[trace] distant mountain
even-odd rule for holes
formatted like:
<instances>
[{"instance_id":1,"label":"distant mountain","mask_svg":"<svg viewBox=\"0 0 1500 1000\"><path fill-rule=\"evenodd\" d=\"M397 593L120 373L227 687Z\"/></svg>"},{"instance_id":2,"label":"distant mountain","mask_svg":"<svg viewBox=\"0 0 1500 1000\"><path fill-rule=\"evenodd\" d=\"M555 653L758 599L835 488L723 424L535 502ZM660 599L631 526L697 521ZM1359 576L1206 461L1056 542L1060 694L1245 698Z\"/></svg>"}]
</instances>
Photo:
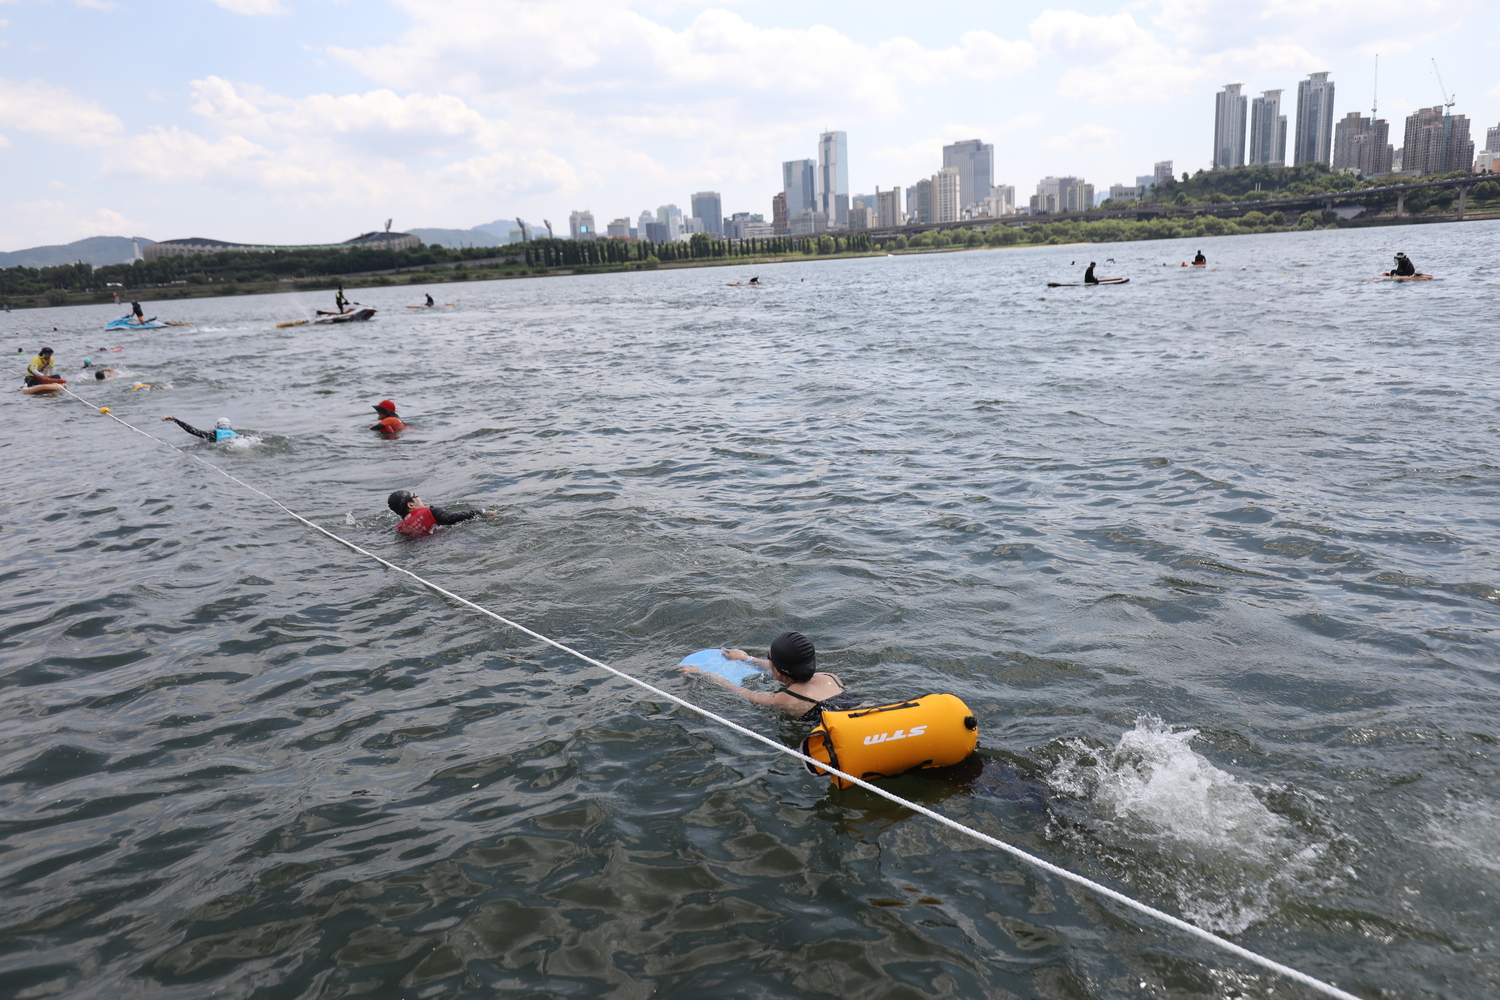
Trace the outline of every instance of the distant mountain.
<instances>
[{"instance_id":1,"label":"distant mountain","mask_svg":"<svg viewBox=\"0 0 1500 1000\"><path fill-rule=\"evenodd\" d=\"M428 228L413 228L405 231L418 237L426 245L438 244L449 248L469 246L498 246L508 242L505 238L479 228L462 230L456 229Z\"/></svg>"},{"instance_id":2,"label":"distant mountain","mask_svg":"<svg viewBox=\"0 0 1500 1000\"><path fill-rule=\"evenodd\" d=\"M97 267L112 264L126 263L134 259L134 252L131 238L112 236L89 237L66 245L44 246L10 252L0 252L0 268L21 266L30 267L56 266L81 261ZM141 237L138 242L143 247L155 242Z\"/></svg>"},{"instance_id":3,"label":"distant mountain","mask_svg":"<svg viewBox=\"0 0 1500 1000\"><path fill-rule=\"evenodd\" d=\"M521 227L517 219L501 219L474 227L476 229L491 233L505 241L520 241Z\"/></svg>"}]
</instances>

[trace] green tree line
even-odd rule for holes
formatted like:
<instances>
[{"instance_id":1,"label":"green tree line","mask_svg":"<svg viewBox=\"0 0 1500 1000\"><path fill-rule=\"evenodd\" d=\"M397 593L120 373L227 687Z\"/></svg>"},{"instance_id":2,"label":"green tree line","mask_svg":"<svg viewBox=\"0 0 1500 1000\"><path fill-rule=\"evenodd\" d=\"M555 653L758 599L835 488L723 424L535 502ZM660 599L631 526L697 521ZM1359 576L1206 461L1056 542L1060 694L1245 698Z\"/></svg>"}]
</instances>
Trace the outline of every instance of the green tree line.
<instances>
[{"instance_id":1,"label":"green tree line","mask_svg":"<svg viewBox=\"0 0 1500 1000\"><path fill-rule=\"evenodd\" d=\"M761 239L730 240L699 232L685 241L658 243L647 240L609 238L581 241L566 239L537 239L524 244L527 265L533 267L567 267L640 264L651 265L667 262L794 255L823 255L851 252L870 252L873 248L872 238L865 234L825 234L814 236L786 236Z\"/></svg>"}]
</instances>

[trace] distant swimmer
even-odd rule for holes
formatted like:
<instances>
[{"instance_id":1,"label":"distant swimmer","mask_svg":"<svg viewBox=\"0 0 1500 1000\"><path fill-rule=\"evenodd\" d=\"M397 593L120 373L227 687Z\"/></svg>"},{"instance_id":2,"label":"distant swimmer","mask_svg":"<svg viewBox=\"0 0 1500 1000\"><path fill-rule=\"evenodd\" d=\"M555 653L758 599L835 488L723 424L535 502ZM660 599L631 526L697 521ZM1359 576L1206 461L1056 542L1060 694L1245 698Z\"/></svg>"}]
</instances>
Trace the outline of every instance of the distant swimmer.
<instances>
[{"instance_id":1,"label":"distant swimmer","mask_svg":"<svg viewBox=\"0 0 1500 1000\"><path fill-rule=\"evenodd\" d=\"M452 525L477 517L495 517L499 512L492 510L477 510L452 512L440 507L426 505L421 498L405 490L398 490L389 495L388 505L393 512L404 519L394 529L406 537L417 538L429 535L438 525Z\"/></svg>"},{"instance_id":2,"label":"distant swimmer","mask_svg":"<svg viewBox=\"0 0 1500 1000\"><path fill-rule=\"evenodd\" d=\"M139 324L143 324L145 320L143 309L139 301L132 301L132 311L131 313L134 318L133 322Z\"/></svg>"},{"instance_id":3,"label":"distant swimmer","mask_svg":"<svg viewBox=\"0 0 1500 1000\"><path fill-rule=\"evenodd\" d=\"M228 417L222 417L217 420L213 430L200 430L172 416L163 416L160 420L174 422L187 432L215 443L220 443L240 436L232 428Z\"/></svg>"},{"instance_id":4,"label":"distant swimmer","mask_svg":"<svg viewBox=\"0 0 1500 1000\"><path fill-rule=\"evenodd\" d=\"M430 293L426 293L425 298L425 302L426 306L431 307L436 305L435 301Z\"/></svg>"},{"instance_id":5,"label":"distant swimmer","mask_svg":"<svg viewBox=\"0 0 1500 1000\"><path fill-rule=\"evenodd\" d=\"M1084 284L1095 284L1099 283L1099 279L1095 275L1094 270L1096 266L1096 262L1090 262L1085 272L1084 279Z\"/></svg>"},{"instance_id":6,"label":"distant swimmer","mask_svg":"<svg viewBox=\"0 0 1500 1000\"><path fill-rule=\"evenodd\" d=\"M1397 277L1406 277L1415 276L1419 273L1416 269L1414 263L1402 251L1395 254L1395 265L1392 271L1388 273L1388 276Z\"/></svg>"},{"instance_id":7,"label":"distant swimmer","mask_svg":"<svg viewBox=\"0 0 1500 1000\"><path fill-rule=\"evenodd\" d=\"M28 365L25 376L25 382L28 387L49 383L53 384L66 383L66 379L54 378L53 349L49 347L43 347Z\"/></svg>"},{"instance_id":8,"label":"distant swimmer","mask_svg":"<svg viewBox=\"0 0 1500 1000\"><path fill-rule=\"evenodd\" d=\"M811 640L800 632L784 632L771 642L767 658L757 659L738 649L724 649L725 658L747 661L758 669L766 671L784 686L782 692L768 693L746 689L720 675L701 671L692 665L680 668L687 673L703 673L753 703L777 708L794 717L807 718L816 725L823 710L841 711L858 707L863 699L848 692L837 675L816 671L816 651Z\"/></svg>"},{"instance_id":9,"label":"distant swimmer","mask_svg":"<svg viewBox=\"0 0 1500 1000\"><path fill-rule=\"evenodd\" d=\"M1192 263L1195 265L1206 265L1206 258L1200 249L1196 254Z\"/></svg>"},{"instance_id":10,"label":"distant swimmer","mask_svg":"<svg viewBox=\"0 0 1500 1000\"><path fill-rule=\"evenodd\" d=\"M750 279L748 283L752 285L760 285L760 280L758 276L755 276Z\"/></svg>"},{"instance_id":11,"label":"distant swimmer","mask_svg":"<svg viewBox=\"0 0 1500 1000\"><path fill-rule=\"evenodd\" d=\"M94 379L101 381L114 378L117 374L115 369L111 368L94 369Z\"/></svg>"},{"instance_id":12,"label":"distant swimmer","mask_svg":"<svg viewBox=\"0 0 1500 1000\"><path fill-rule=\"evenodd\" d=\"M396 405L392 400L386 399L373 406L380 418L377 423L370 425L369 429L385 434L394 434L403 430L407 427L397 414Z\"/></svg>"}]
</instances>

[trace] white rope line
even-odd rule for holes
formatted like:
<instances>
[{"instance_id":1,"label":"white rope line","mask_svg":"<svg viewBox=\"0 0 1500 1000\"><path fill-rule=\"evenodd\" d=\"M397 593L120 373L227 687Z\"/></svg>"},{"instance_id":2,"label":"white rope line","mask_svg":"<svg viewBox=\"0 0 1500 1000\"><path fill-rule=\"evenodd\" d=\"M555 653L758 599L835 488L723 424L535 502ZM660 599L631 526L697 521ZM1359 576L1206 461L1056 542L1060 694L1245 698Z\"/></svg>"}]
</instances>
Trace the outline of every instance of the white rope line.
<instances>
[{"instance_id":1,"label":"white rope line","mask_svg":"<svg viewBox=\"0 0 1500 1000\"><path fill-rule=\"evenodd\" d=\"M119 424L205 466L259 496L299 522L355 552L413 580L432 591L522 633L779 752L830 773L953 830L995 848L1027 864L1245 960L1339 1000L1365 1000L1331 984L1248 949L1204 929L1030 853L801 753L797 750L629 674L488 609L379 556L305 518L271 496L203 458L179 448L109 413L103 413ZM95 406L63 385L63 391L89 406Z\"/></svg>"}]
</instances>

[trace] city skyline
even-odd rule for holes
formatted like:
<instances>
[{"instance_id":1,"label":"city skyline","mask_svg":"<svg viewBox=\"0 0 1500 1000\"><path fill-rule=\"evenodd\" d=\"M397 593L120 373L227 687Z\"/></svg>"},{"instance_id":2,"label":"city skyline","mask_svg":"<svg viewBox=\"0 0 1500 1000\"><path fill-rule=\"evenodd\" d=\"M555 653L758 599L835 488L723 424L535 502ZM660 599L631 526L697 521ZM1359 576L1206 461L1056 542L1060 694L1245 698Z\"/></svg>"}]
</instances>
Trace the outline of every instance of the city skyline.
<instances>
[{"instance_id":1,"label":"city skyline","mask_svg":"<svg viewBox=\"0 0 1500 1000\"><path fill-rule=\"evenodd\" d=\"M10 183L0 207L0 250L116 233L162 239L202 235L242 242L315 241L382 226L466 228L488 219L520 215L534 225L591 207L598 226L668 200L687 206L693 192L719 192L724 216L747 211L770 219L782 161L818 157L817 136L835 129L848 137L843 195L908 186L943 170L942 147L972 140L994 147L993 179L1028 196L1039 178L1081 176L1105 191L1168 159L1182 172L1211 167L1203 98L1229 81L1284 88L1279 113L1295 121L1294 83L1325 70L1338 85L1333 117L1370 109L1374 54L1380 52L1380 113L1396 134L1408 115L1444 100L1429 60L1433 54L1478 140L1500 121L1500 89L1490 68L1500 53L1500 13L1492 5L1440 0L1415 32L1404 11L1364 5L1245 3L1226 13L1169 0L1132 4L1078 2L1047 12L1016 3L956 3L942 24L913 25L881 16L901 8L832 1L813 10L778 2L750 4L460 2L327 5L290 0L199 0L182 8L147 4L128 13L106 0L86 4L0 4L0 157ZM118 51L174 51L148 74L116 73ZM230 35L235 47L203 43Z\"/></svg>"}]
</instances>

